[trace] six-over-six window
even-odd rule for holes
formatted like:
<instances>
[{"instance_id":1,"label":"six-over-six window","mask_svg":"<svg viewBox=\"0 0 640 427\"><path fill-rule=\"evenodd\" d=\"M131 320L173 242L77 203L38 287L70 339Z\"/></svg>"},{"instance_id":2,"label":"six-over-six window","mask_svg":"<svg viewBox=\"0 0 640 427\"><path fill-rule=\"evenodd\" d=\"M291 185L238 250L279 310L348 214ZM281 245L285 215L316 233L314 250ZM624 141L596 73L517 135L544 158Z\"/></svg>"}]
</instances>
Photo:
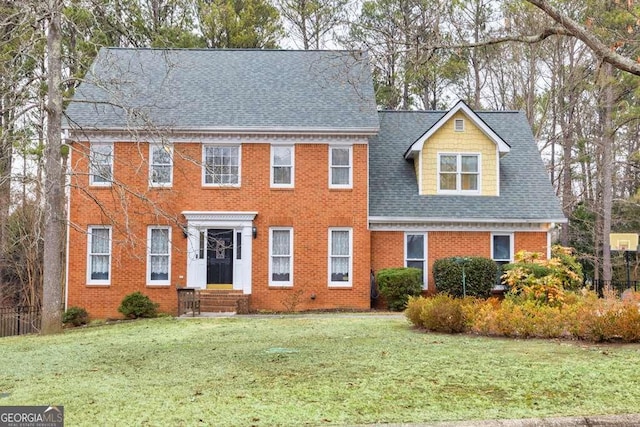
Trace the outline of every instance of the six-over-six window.
<instances>
[{"instance_id":1,"label":"six-over-six window","mask_svg":"<svg viewBox=\"0 0 640 427\"><path fill-rule=\"evenodd\" d=\"M151 186L167 187L172 185L173 173L173 150L171 146L159 144L150 144L149 163L149 180Z\"/></svg>"},{"instance_id":2,"label":"six-over-six window","mask_svg":"<svg viewBox=\"0 0 640 427\"><path fill-rule=\"evenodd\" d=\"M113 179L113 143L103 143L99 142L90 144L89 168L90 180L90 184L96 186L110 186Z\"/></svg>"}]
</instances>

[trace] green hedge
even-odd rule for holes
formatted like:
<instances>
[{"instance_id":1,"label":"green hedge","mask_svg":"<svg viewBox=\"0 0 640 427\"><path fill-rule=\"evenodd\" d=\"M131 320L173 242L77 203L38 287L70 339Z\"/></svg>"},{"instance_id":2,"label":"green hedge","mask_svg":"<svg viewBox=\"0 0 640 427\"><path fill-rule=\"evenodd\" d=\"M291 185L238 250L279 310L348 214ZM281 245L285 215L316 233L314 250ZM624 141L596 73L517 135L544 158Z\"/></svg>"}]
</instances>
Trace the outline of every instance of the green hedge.
<instances>
[{"instance_id":1,"label":"green hedge","mask_svg":"<svg viewBox=\"0 0 640 427\"><path fill-rule=\"evenodd\" d=\"M376 278L381 295L384 297L390 310L401 311L405 309L408 300L410 296L419 296L422 292L422 270L414 268L389 268L378 271Z\"/></svg>"},{"instance_id":2,"label":"green hedge","mask_svg":"<svg viewBox=\"0 0 640 427\"><path fill-rule=\"evenodd\" d=\"M465 257L466 295L482 298L486 298L490 296L492 288L495 286L499 270L497 265L493 260L481 257ZM450 257L441 259L435 261L433 267L433 274L436 288L438 292L444 292L457 297L463 297L462 272L462 265L456 262L460 257Z\"/></svg>"}]
</instances>

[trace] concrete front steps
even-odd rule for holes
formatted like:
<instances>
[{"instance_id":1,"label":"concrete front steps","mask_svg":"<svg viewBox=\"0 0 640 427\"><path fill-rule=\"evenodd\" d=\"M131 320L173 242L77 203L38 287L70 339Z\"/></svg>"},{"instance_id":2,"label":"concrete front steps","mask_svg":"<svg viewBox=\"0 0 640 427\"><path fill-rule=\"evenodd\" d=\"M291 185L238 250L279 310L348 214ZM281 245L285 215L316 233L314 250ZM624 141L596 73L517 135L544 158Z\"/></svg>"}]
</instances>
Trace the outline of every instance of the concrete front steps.
<instances>
[{"instance_id":1,"label":"concrete front steps","mask_svg":"<svg viewBox=\"0 0 640 427\"><path fill-rule=\"evenodd\" d=\"M200 303L200 312L206 312L217 313L221 312L226 313L230 313L247 314L249 311L249 295L245 295L241 290L233 290L203 289L198 292Z\"/></svg>"}]
</instances>

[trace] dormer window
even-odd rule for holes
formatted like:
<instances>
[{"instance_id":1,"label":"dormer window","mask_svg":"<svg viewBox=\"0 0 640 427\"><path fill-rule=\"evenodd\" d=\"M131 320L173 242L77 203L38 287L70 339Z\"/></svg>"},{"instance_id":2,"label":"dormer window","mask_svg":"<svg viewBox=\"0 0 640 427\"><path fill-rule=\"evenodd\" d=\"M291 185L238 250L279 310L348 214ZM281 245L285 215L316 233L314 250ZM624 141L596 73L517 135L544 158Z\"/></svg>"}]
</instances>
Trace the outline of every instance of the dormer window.
<instances>
[{"instance_id":1,"label":"dormer window","mask_svg":"<svg viewBox=\"0 0 640 427\"><path fill-rule=\"evenodd\" d=\"M463 132L464 130L464 119L455 119L454 122L454 131L459 132Z\"/></svg>"},{"instance_id":2,"label":"dormer window","mask_svg":"<svg viewBox=\"0 0 640 427\"><path fill-rule=\"evenodd\" d=\"M448 153L446 154L439 154L438 169L438 193L462 193L479 194L480 170L480 154L466 154Z\"/></svg>"}]
</instances>

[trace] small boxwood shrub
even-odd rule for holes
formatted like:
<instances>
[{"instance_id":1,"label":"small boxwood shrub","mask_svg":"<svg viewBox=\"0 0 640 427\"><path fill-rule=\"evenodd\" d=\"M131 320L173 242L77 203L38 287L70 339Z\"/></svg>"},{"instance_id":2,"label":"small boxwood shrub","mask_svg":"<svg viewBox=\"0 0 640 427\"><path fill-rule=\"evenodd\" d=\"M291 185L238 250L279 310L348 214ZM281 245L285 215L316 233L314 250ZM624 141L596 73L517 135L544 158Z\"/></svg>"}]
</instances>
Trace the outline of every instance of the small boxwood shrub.
<instances>
[{"instance_id":1,"label":"small boxwood shrub","mask_svg":"<svg viewBox=\"0 0 640 427\"><path fill-rule=\"evenodd\" d=\"M79 326L84 325L88 323L89 317L87 311L83 308L74 306L67 309L62 316L62 320L63 324L68 325Z\"/></svg>"},{"instance_id":2,"label":"small boxwood shrub","mask_svg":"<svg viewBox=\"0 0 640 427\"><path fill-rule=\"evenodd\" d=\"M128 295L123 299L121 304L118 309L118 311L128 318L147 318L156 317L159 304L152 302L150 298L138 291Z\"/></svg>"},{"instance_id":3,"label":"small boxwood shrub","mask_svg":"<svg viewBox=\"0 0 640 427\"><path fill-rule=\"evenodd\" d=\"M465 257L466 295L481 298L486 298L490 296L492 288L495 286L498 275L498 266L493 260L481 257ZM462 265L457 262L458 257L450 257L441 259L435 261L433 267L433 274L436 288L439 292L443 292L455 297L463 297L462 272Z\"/></svg>"},{"instance_id":4,"label":"small boxwood shrub","mask_svg":"<svg viewBox=\"0 0 640 427\"><path fill-rule=\"evenodd\" d=\"M414 268L390 268L377 271L376 278L380 292L385 299L390 310L397 311L401 311L405 309L410 296L419 296L422 292L422 270Z\"/></svg>"}]
</instances>

